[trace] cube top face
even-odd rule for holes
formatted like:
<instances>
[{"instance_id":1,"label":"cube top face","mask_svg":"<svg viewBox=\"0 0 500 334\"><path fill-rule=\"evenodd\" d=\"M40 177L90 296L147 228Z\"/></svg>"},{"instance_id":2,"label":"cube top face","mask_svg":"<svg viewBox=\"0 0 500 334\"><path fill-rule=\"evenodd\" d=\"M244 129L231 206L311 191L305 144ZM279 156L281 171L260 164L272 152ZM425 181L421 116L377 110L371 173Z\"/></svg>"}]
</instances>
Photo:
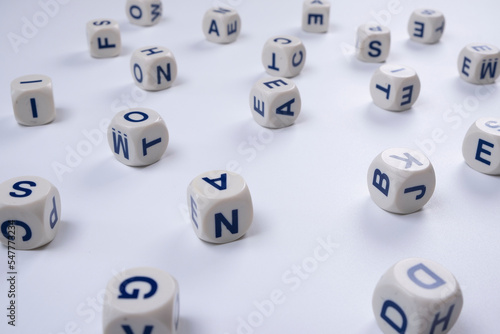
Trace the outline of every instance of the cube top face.
<instances>
[{"instance_id":1,"label":"cube top face","mask_svg":"<svg viewBox=\"0 0 500 334\"><path fill-rule=\"evenodd\" d=\"M133 329L140 333L176 333L179 321L179 287L177 281L169 274L159 269L147 267L127 269L111 279L106 288L107 296L103 310L103 328L105 334L120 333L135 333Z\"/></svg>"},{"instance_id":2,"label":"cube top face","mask_svg":"<svg viewBox=\"0 0 500 334\"><path fill-rule=\"evenodd\" d=\"M130 65L132 75L136 85L145 90L156 91L162 90L171 87L177 76L177 66L175 58L173 54L168 48L160 46L147 46L135 50L132 55Z\"/></svg>"},{"instance_id":3,"label":"cube top face","mask_svg":"<svg viewBox=\"0 0 500 334\"><path fill-rule=\"evenodd\" d=\"M126 7L126 14L128 19L130 23L141 26L151 26L157 24L161 20L162 12L162 4L161 0L127 0Z\"/></svg>"},{"instance_id":4,"label":"cube top face","mask_svg":"<svg viewBox=\"0 0 500 334\"><path fill-rule=\"evenodd\" d=\"M307 32L318 33L324 33L328 31L329 24L330 4L328 1L322 0L305 0L303 4L303 8L302 25L303 30Z\"/></svg>"},{"instance_id":5,"label":"cube top face","mask_svg":"<svg viewBox=\"0 0 500 334\"><path fill-rule=\"evenodd\" d=\"M465 160L468 165L475 170L485 174L494 175L500 175L500 118L488 117L483 117L474 122L466 133L462 147L462 152Z\"/></svg>"},{"instance_id":6,"label":"cube top face","mask_svg":"<svg viewBox=\"0 0 500 334\"><path fill-rule=\"evenodd\" d=\"M391 77L409 79L414 78L417 74L415 70L407 66L404 66L396 64L383 64L379 69L382 73L386 75Z\"/></svg>"},{"instance_id":7,"label":"cube top face","mask_svg":"<svg viewBox=\"0 0 500 334\"><path fill-rule=\"evenodd\" d=\"M384 163L396 169L400 170L404 172L417 172L425 170L429 168L431 164L427 157L421 152L416 150L412 150L407 148L391 148L386 150L381 153L381 157Z\"/></svg>"},{"instance_id":8,"label":"cube top face","mask_svg":"<svg viewBox=\"0 0 500 334\"><path fill-rule=\"evenodd\" d=\"M203 32L207 40L215 43L226 44L234 42L239 36L241 29L241 19L237 11L233 9L225 7L214 7L207 10L203 18L202 25Z\"/></svg>"},{"instance_id":9,"label":"cube top face","mask_svg":"<svg viewBox=\"0 0 500 334\"><path fill-rule=\"evenodd\" d=\"M360 25L358 28L358 33L363 33L366 35L384 36L385 35L390 34L390 30L388 27L381 25L373 23L365 23L367 24Z\"/></svg>"},{"instance_id":10,"label":"cube top face","mask_svg":"<svg viewBox=\"0 0 500 334\"><path fill-rule=\"evenodd\" d=\"M306 57L306 50L301 40L297 37L286 35L282 35L273 37L267 40L264 46L262 56L262 62L266 71L269 75L290 78L299 74L305 65Z\"/></svg>"},{"instance_id":11,"label":"cube top face","mask_svg":"<svg viewBox=\"0 0 500 334\"><path fill-rule=\"evenodd\" d=\"M496 47L490 44L484 43L472 43L464 47L461 51L458 58L457 67L461 78L469 83L481 85L494 83L500 74L500 70L498 67L498 62L500 58L500 50Z\"/></svg>"},{"instance_id":12,"label":"cube top face","mask_svg":"<svg viewBox=\"0 0 500 334\"><path fill-rule=\"evenodd\" d=\"M35 74L31 75L27 75L19 77L15 79L11 82L11 93L25 92L29 92L34 90L45 89L52 89L52 80L48 76L39 74Z\"/></svg>"},{"instance_id":13,"label":"cube top face","mask_svg":"<svg viewBox=\"0 0 500 334\"><path fill-rule=\"evenodd\" d=\"M358 59L367 62L382 62L386 60L389 54L390 49L391 37L390 29L384 26L372 23L367 23L358 27L356 43L356 54Z\"/></svg>"},{"instance_id":14,"label":"cube top face","mask_svg":"<svg viewBox=\"0 0 500 334\"><path fill-rule=\"evenodd\" d=\"M37 74L35 75L27 75L14 79L11 83L11 94L14 113L17 122L22 125L31 126L43 125L52 122L56 116L52 86L52 81L48 76Z\"/></svg>"},{"instance_id":15,"label":"cube top face","mask_svg":"<svg viewBox=\"0 0 500 334\"><path fill-rule=\"evenodd\" d=\"M237 174L225 171L216 170L214 171L210 171L202 174L193 179L190 186L194 192L201 194L208 199L228 199L240 194L247 190L247 184L241 176Z\"/></svg>"},{"instance_id":16,"label":"cube top face","mask_svg":"<svg viewBox=\"0 0 500 334\"><path fill-rule=\"evenodd\" d=\"M433 9L416 9L411 16L408 25L408 32L412 40L422 43L429 44L433 44L438 42L442 36L445 26L445 19L442 13Z\"/></svg>"},{"instance_id":17,"label":"cube top face","mask_svg":"<svg viewBox=\"0 0 500 334\"><path fill-rule=\"evenodd\" d=\"M87 25L87 37L91 56L95 58L101 58L114 57L119 55L121 51L121 39L119 26L118 22L112 19L96 19L88 22Z\"/></svg>"}]
</instances>

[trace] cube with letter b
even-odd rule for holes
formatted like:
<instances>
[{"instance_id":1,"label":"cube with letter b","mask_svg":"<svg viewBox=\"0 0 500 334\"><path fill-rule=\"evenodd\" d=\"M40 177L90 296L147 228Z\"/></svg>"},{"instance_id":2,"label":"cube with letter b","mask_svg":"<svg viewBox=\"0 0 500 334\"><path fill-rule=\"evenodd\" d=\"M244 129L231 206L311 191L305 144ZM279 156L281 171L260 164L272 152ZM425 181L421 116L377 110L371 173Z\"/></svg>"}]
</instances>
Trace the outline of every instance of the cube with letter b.
<instances>
[{"instance_id":1,"label":"cube with letter b","mask_svg":"<svg viewBox=\"0 0 500 334\"><path fill-rule=\"evenodd\" d=\"M493 84L500 74L500 69L498 68L498 64L500 57L500 50L496 47L490 44L477 43L473 43L464 47L460 53L458 59L458 64L457 64L460 77L464 80L470 83L479 85L484 84Z\"/></svg>"},{"instance_id":2,"label":"cube with letter b","mask_svg":"<svg viewBox=\"0 0 500 334\"><path fill-rule=\"evenodd\" d=\"M500 118L489 117L485 117L479 119L471 125L463 141L462 152L465 160L468 165L479 172L492 175L500 175Z\"/></svg>"},{"instance_id":3,"label":"cube with letter b","mask_svg":"<svg viewBox=\"0 0 500 334\"><path fill-rule=\"evenodd\" d=\"M380 279L374 291L372 302L373 310L378 325L384 334L444 334L449 332L456 322L460 314L463 304L463 299L460 287L452 273L437 263L426 259L416 258L410 258L401 261L392 266Z\"/></svg>"},{"instance_id":4,"label":"cube with letter b","mask_svg":"<svg viewBox=\"0 0 500 334\"><path fill-rule=\"evenodd\" d=\"M249 189L243 177L238 174L227 171L217 170L201 174L192 180L187 189L187 199L189 211L194 231L200 239L213 243L227 243L241 238L248 231L253 219L253 208L252 201Z\"/></svg>"},{"instance_id":5,"label":"cube with letter b","mask_svg":"<svg viewBox=\"0 0 500 334\"><path fill-rule=\"evenodd\" d=\"M34 126L46 124L52 122L56 116L56 112L53 94L52 81L48 76L42 75L26 75L13 80L11 84L11 94L15 118L19 124L29 126Z\"/></svg>"}]
</instances>

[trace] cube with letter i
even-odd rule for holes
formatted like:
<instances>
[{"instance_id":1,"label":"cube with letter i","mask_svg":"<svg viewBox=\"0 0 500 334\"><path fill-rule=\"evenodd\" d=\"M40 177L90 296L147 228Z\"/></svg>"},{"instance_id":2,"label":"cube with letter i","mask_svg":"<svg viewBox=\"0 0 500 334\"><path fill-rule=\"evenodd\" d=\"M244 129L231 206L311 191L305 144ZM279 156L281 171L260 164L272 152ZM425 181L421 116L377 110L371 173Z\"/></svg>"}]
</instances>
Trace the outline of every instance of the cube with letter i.
<instances>
[{"instance_id":1,"label":"cube with letter i","mask_svg":"<svg viewBox=\"0 0 500 334\"><path fill-rule=\"evenodd\" d=\"M303 4L302 25L302 29L307 32L318 33L324 33L328 31L329 24L330 8L330 3L325 0L305 0Z\"/></svg>"},{"instance_id":2,"label":"cube with letter i","mask_svg":"<svg viewBox=\"0 0 500 334\"><path fill-rule=\"evenodd\" d=\"M464 47L460 53L458 59L458 64L457 64L460 77L464 80L470 83L479 85L484 84L493 84L500 74L500 69L498 68L498 64L500 57L500 50L496 47L490 44L478 43L473 43Z\"/></svg>"},{"instance_id":3,"label":"cube with letter i","mask_svg":"<svg viewBox=\"0 0 500 334\"><path fill-rule=\"evenodd\" d=\"M415 41L426 44L433 44L439 41L443 34L445 26L445 19L443 14L437 10L429 9L416 9L410 17L408 25L408 32L412 40Z\"/></svg>"},{"instance_id":4,"label":"cube with letter i","mask_svg":"<svg viewBox=\"0 0 500 334\"><path fill-rule=\"evenodd\" d=\"M109 19L98 19L87 22L87 37L90 50L91 56L97 58L101 58L114 57L119 55L121 51L121 39L119 26L117 21Z\"/></svg>"},{"instance_id":5,"label":"cube with letter i","mask_svg":"<svg viewBox=\"0 0 500 334\"><path fill-rule=\"evenodd\" d=\"M151 26L156 24L161 21L162 13L162 4L161 0L127 0L126 5L126 14L128 19L130 23L141 26Z\"/></svg>"},{"instance_id":6,"label":"cube with letter i","mask_svg":"<svg viewBox=\"0 0 500 334\"><path fill-rule=\"evenodd\" d=\"M226 171L216 170L201 174L193 179L189 185L187 191L187 198L188 206L193 228L197 236L202 240L213 243L224 243L231 242L240 238L247 232L251 225L253 218L253 208L252 201L249 189L243 177L238 174Z\"/></svg>"},{"instance_id":7,"label":"cube with letter i","mask_svg":"<svg viewBox=\"0 0 500 334\"><path fill-rule=\"evenodd\" d=\"M56 116L52 85L52 81L48 76L42 75L27 75L15 79L11 83L11 94L15 118L19 124L29 126L34 126L46 124L52 122Z\"/></svg>"},{"instance_id":8,"label":"cube with letter i","mask_svg":"<svg viewBox=\"0 0 500 334\"><path fill-rule=\"evenodd\" d=\"M466 163L472 168L482 173L493 175L500 175L500 118L489 117L485 117L479 119L473 123L466 134L463 142L462 151Z\"/></svg>"},{"instance_id":9,"label":"cube with letter i","mask_svg":"<svg viewBox=\"0 0 500 334\"><path fill-rule=\"evenodd\" d=\"M436 262L420 258L410 258L401 261L392 266L380 279L374 291L372 302L373 310L377 324L384 334L445 334L449 332L458 320L463 304L463 299L460 287L453 274Z\"/></svg>"},{"instance_id":10,"label":"cube with letter i","mask_svg":"<svg viewBox=\"0 0 500 334\"><path fill-rule=\"evenodd\" d=\"M237 11L231 8L215 7L206 11L206 12L203 18L202 25L203 32L207 40L215 43L226 44L234 42L238 37L241 31L241 19Z\"/></svg>"}]
</instances>

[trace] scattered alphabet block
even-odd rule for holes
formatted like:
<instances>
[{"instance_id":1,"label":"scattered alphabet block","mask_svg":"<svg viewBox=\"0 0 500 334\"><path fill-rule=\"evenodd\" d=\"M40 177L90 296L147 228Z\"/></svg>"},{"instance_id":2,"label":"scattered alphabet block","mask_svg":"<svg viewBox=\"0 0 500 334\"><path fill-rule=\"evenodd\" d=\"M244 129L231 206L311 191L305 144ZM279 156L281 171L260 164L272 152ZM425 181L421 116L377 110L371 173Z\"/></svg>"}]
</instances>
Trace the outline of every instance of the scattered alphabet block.
<instances>
[{"instance_id":1,"label":"scattered alphabet block","mask_svg":"<svg viewBox=\"0 0 500 334\"><path fill-rule=\"evenodd\" d=\"M208 10L205 14L202 23L202 29L207 40L215 43L226 44L234 42L238 37L241 31L241 19L237 11L233 9L220 7L216 7Z\"/></svg>"},{"instance_id":2,"label":"scattered alphabet block","mask_svg":"<svg viewBox=\"0 0 500 334\"><path fill-rule=\"evenodd\" d=\"M433 44L438 42L441 38L444 32L445 24L445 16L440 12L433 9L417 9L411 14L408 24L408 32L411 40L426 44Z\"/></svg>"},{"instance_id":3,"label":"scattered alphabet block","mask_svg":"<svg viewBox=\"0 0 500 334\"><path fill-rule=\"evenodd\" d=\"M485 84L493 84L500 74L498 67L498 62L500 58L500 50L496 47L490 44L473 43L464 47L461 51L458 58L458 69L460 77L467 82L480 85Z\"/></svg>"},{"instance_id":4,"label":"scattered alphabet block","mask_svg":"<svg viewBox=\"0 0 500 334\"><path fill-rule=\"evenodd\" d=\"M173 53L167 48L159 46L147 46L135 50L131 57L130 66L133 79L137 86L144 90L155 91L163 90L171 87L177 76L177 64Z\"/></svg>"},{"instance_id":5,"label":"scattered alphabet block","mask_svg":"<svg viewBox=\"0 0 500 334\"><path fill-rule=\"evenodd\" d=\"M42 75L27 75L15 79L11 83L11 94L14 113L17 122L22 125L31 126L43 125L52 122L56 116L56 112L53 94L52 81L48 76Z\"/></svg>"},{"instance_id":6,"label":"scattered alphabet block","mask_svg":"<svg viewBox=\"0 0 500 334\"><path fill-rule=\"evenodd\" d=\"M387 58L389 54L391 41L391 34L389 28L377 24L367 23L358 27L356 45L356 54L358 59L365 62L371 62L375 63L380 62L384 62Z\"/></svg>"},{"instance_id":7,"label":"scattered alphabet block","mask_svg":"<svg viewBox=\"0 0 500 334\"><path fill-rule=\"evenodd\" d=\"M95 58L102 58L115 57L119 55L121 51L121 36L118 22L111 19L98 19L87 22L87 38L91 56Z\"/></svg>"},{"instance_id":8,"label":"scattered alphabet block","mask_svg":"<svg viewBox=\"0 0 500 334\"><path fill-rule=\"evenodd\" d=\"M462 151L466 163L472 168L482 173L493 175L500 175L500 118L490 117L483 117L473 123L466 134L463 142Z\"/></svg>"},{"instance_id":9,"label":"scattered alphabet block","mask_svg":"<svg viewBox=\"0 0 500 334\"><path fill-rule=\"evenodd\" d=\"M161 20L162 14L162 4L161 0L127 0L126 5L126 14L128 19L130 23L141 26L151 26L157 24Z\"/></svg>"},{"instance_id":10,"label":"scattered alphabet block","mask_svg":"<svg viewBox=\"0 0 500 334\"><path fill-rule=\"evenodd\" d=\"M269 75L289 78L297 76L302 70L305 64L306 58L306 50L304 45L300 39L296 37L287 35L273 37L267 40L264 46L262 56L262 62L265 69Z\"/></svg>"},{"instance_id":11,"label":"scattered alphabet block","mask_svg":"<svg viewBox=\"0 0 500 334\"><path fill-rule=\"evenodd\" d=\"M318 33L326 33L329 27L330 5L329 1L323 0L305 0L303 4L302 29L307 32Z\"/></svg>"}]
</instances>

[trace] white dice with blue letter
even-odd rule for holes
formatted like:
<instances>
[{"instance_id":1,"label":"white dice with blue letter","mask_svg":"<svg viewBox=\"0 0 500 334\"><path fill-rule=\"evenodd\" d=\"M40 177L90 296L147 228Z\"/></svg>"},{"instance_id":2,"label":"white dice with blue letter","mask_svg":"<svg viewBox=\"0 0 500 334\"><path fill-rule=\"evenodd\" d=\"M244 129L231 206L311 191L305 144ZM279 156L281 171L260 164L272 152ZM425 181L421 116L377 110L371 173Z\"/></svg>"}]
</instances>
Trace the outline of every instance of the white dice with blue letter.
<instances>
[{"instance_id":1,"label":"white dice with blue letter","mask_svg":"<svg viewBox=\"0 0 500 334\"><path fill-rule=\"evenodd\" d=\"M408 25L408 32L411 40L426 44L433 44L439 41L443 34L445 26L445 19L443 14L437 10L429 9L416 9L410 17Z\"/></svg>"},{"instance_id":2,"label":"white dice with blue letter","mask_svg":"<svg viewBox=\"0 0 500 334\"><path fill-rule=\"evenodd\" d=\"M119 55L121 51L121 36L118 22L111 19L96 19L88 22L86 32L91 56L97 58L101 58L114 57Z\"/></svg>"},{"instance_id":3,"label":"white dice with blue letter","mask_svg":"<svg viewBox=\"0 0 500 334\"><path fill-rule=\"evenodd\" d=\"M358 59L367 62L384 62L387 58L389 54L391 41L391 33L388 27L371 23L367 23L358 27L356 45L356 54Z\"/></svg>"},{"instance_id":4,"label":"white dice with blue letter","mask_svg":"<svg viewBox=\"0 0 500 334\"><path fill-rule=\"evenodd\" d=\"M0 241L5 245L9 245L16 249L32 249L37 248L46 244L53 240L60 226L61 212L61 202L58 190L48 181L40 177L34 176L23 176L10 179L0 184Z\"/></svg>"},{"instance_id":5,"label":"white dice with blue letter","mask_svg":"<svg viewBox=\"0 0 500 334\"><path fill-rule=\"evenodd\" d=\"M373 75L370 84L370 92L375 105L383 109L393 111L402 111L410 109L416 101L420 93L421 86L419 78L416 72L411 67L392 64L383 64Z\"/></svg>"},{"instance_id":6,"label":"white dice with blue letter","mask_svg":"<svg viewBox=\"0 0 500 334\"><path fill-rule=\"evenodd\" d=\"M301 40L297 37L286 35L276 36L268 39L264 46L262 56L262 62L265 69L269 75L290 78L298 75L304 67L306 59L306 50L304 45Z\"/></svg>"},{"instance_id":7,"label":"white dice with blue letter","mask_svg":"<svg viewBox=\"0 0 500 334\"><path fill-rule=\"evenodd\" d=\"M213 243L226 243L231 242L240 238L247 232L251 225L253 218L253 208L252 201L249 189L243 177L238 174L226 171L218 170L204 173L193 179L189 185L187 191L187 199L189 211L193 228L197 236L202 240Z\"/></svg>"},{"instance_id":8,"label":"white dice with blue letter","mask_svg":"<svg viewBox=\"0 0 500 334\"><path fill-rule=\"evenodd\" d=\"M108 143L116 159L126 165L131 166L146 166L157 162L163 155L168 145L169 139L169 134L164 121L160 115L153 110L145 108L136 108L122 111L116 114L112 120L108 128Z\"/></svg>"},{"instance_id":9,"label":"white dice with blue letter","mask_svg":"<svg viewBox=\"0 0 500 334\"><path fill-rule=\"evenodd\" d=\"M179 287L177 281L169 274L159 269L147 267L140 267L126 270L113 277L109 282L106 288L106 297L103 307L103 334L154 334L158 333L169 334L177 333L179 325Z\"/></svg>"},{"instance_id":10,"label":"white dice with blue letter","mask_svg":"<svg viewBox=\"0 0 500 334\"><path fill-rule=\"evenodd\" d=\"M462 152L465 160L468 165L479 172L492 175L500 175L500 118L488 117L479 119L471 125L463 141Z\"/></svg>"},{"instance_id":11,"label":"white dice with blue letter","mask_svg":"<svg viewBox=\"0 0 500 334\"><path fill-rule=\"evenodd\" d=\"M236 10L229 8L219 7L215 7L208 10L205 14L202 23L202 29L207 40L213 42L221 44L226 44L234 42L239 36L241 29L241 20L239 15Z\"/></svg>"},{"instance_id":12,"label":"white dice with blue letter","mask_svg":"<svg viewBox=\"0 0 500 334\"><path fill-rule=\"evenodd\" d=\"M368 169L367 180L370 195L372 199L378 206L387 211L400 214L408 214L420 210L429 200L434 192L436 180L434 170L432 164L424 154L419 151L405 148L391 148L384 151L375 158Z\"/></svg>"},{"instance_id":13,"label":"white dice with blue letter","mask_svg":"<svg viewBox=\"0 0 500 334\"><path fill-rule=\"evenodd\" d=\"M299 91L295 83L289 79L276 77L274 78L267 78L261 79L255 83L250 93L250 97L249 102L252 115L255 121L261 126L269 128L281 128L289 126L294 123L301 111L301 99Z\"/></svg>"},{"instance_id":14,"label":"white dice with blue letter","mask_svg":"<svg viewBox=\"0 0 500 334\"><path fill-rule=\"evenodd\" d=\"M498 68L498 64L500 57L500 50L496 47L490 44L476 43L468 45L461 50L458 59L458 69L460 77L467 82L474 84L493 84L500 74L500 68Z\"/></svg>"},{"instance_id":15,"label":"white dice with blue letter","mask_svg":"<svg viewBox=\"0 0 500 334\"><path fill-rule=\"evenodd\" d=\"M378 325L384 334L444 334L449 332L456 322L460 314L463 304L463 299L460 287L452 273L440 265L430 260L418 258L409 258L396 263L382 276L375 289L372 301L373 311Z\"/></svg>"},{"instance_id":16,"label":"white dice with blue letter","mask_svg":"<svg viewBox=\"0 0 500 334\"><path fill-rule=\"evenodd\" d=\"M34 126L46 124L52 122L56 116L52 86L52 82L50 78L44 75L27 75L15 79L11 83L11 92L14 114L17 122L22 125L30 126Z\"/></svg>"},{"instance_id":17,"label":"white dice with blue letter","mask_svg":"<svg viewBox=\"0 0 500 334\"><path fill-rule=\"evenodd\" d=\"M327 32L329 27L330 5L329 1L323 0L305 0L303 4L302 29L307 32L318 33L323 33Z\"/></svg>"},{"instance_id":18,"label":"white dice with blue letter","mask_svg":"<svg viewBox=\"0 0 500 334\"><path fill-rule=\"evenodd\" d=\"M175 58L172 52L167 48L159 46L147 46L135 50L132 55L130 65L133 78L136 85L145 90L154 91L162 90L171 87L177 76L177 66Z\"/></svg>"},{"instance_id":19,"label":"white dice with blue letter","mask_svg":"<svg viewBox=\"0 0 500 334\"><path fill-rule=\"evenodd\" d=\"M157 24L161 20L162 14L162 4L161 0L127 0L126 5L126 14L128 19L130 23L137 25L144 26L151 26Z\"/></svg>"}]
</instances>

